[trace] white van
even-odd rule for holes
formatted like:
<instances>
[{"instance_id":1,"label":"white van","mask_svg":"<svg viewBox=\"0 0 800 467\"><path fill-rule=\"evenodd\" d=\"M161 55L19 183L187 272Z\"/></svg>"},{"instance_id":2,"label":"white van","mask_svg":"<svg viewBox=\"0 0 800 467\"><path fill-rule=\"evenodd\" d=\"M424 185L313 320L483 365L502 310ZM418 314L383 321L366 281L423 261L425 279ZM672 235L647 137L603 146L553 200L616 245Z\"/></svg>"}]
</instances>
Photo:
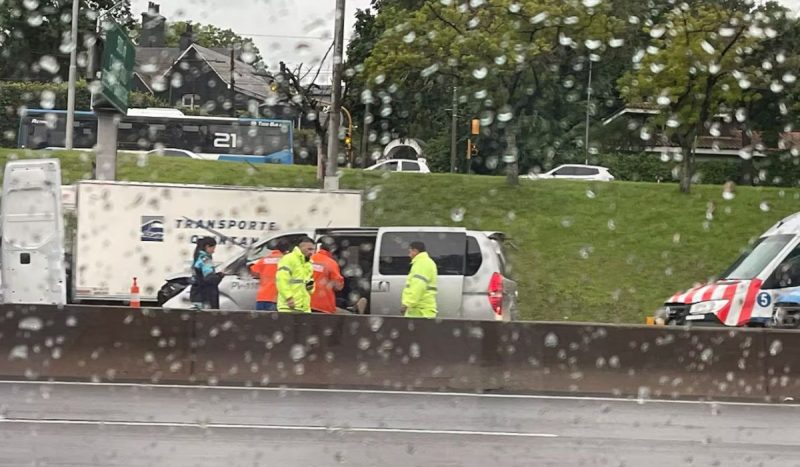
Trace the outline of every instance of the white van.
<instances>
[{"instance_id":1,"label":"white van","mask_svg":"<svg viewBox=\"0 0 800 467\"><path fill-rule=\"evenodd\" d=\"M55 159L9 161L5 166L2 196L2 206L0 210L2 271L2 297L4 303L39 304L67 304L67 274L64 253L64 222L62 214L60 161Z\"/></svg>"},{"instance_id":2,"label":"white van","mask_svg":"<svg viewBox=\"0 0 800 467\"><path fill-rule=\"evenodd\" d=\"M250 275L249 266L266 255L281 241L294 245L303 237L318 239L323 236L332 237L337 245L335 255L346 281L344 290L337 294L337 302L342 304L341 308L351 308L361 298L368 299L365 313L377 315L399 315L401 296L409 269L408 245L413 241L422 241L438 267L438 317L484 320L512 320L517 318L517 284L509 278L502 246L504 235L498 232L473 231L460 228L407 226L405 227L313 229L282 234L264 239L249 249L220 266L219 270L227 274L220 283L220 307L225 310L255 310L258 281ZM189 273L170 278L159 293L159 300L165 308L191 309L189 297Z\"/></svg>"},{"instance_id":3,"label":"white van","mask_svg":"<svg viewBox=\"0 0 800 467\"><path fill-rule=\"evenodd\" d=\"M770 228L713 283L697 286L687 291L676 294L666 301L664 305L656 311L654 318L657 323L675 324L696 323L722 324L728 326L765 326L772 322L774 304L779 296L800 290L800 213L796 213L780 221Z\"/></svg>"}]
</instances>

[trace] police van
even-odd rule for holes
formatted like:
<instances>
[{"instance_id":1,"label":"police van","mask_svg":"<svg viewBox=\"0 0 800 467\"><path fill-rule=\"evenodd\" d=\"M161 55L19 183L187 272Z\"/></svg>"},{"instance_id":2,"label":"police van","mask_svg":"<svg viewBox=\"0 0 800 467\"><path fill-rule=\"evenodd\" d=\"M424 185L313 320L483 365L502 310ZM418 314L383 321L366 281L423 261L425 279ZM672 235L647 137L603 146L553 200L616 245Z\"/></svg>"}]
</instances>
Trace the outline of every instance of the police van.
<instances>
[{"instance_id":1,"label":"police van","mask_svg":"<svg viewBox=\"0 0 800 467\"><path fill-rule=\"evenodd\" d=\"M226 274L219 286L220 306L223 310L254 310L259 282L249 273L249 265L268 255L279 243L296 244L303 236L319 240L323 235L333 238L335 245L333 254L339 264L345 280L345 288L336 295L340 308L376 315L400 315L401 296L410 267L408 247L412 241L422 241L438 268L438 284L437 303L438 317L509 321L517 318L517 284L510 278L503 247L505 237L502 233L467 230L463 228L431 227L408 227L354 228L335 228L302 230L268 237L221 265L218 269ZM189 297L189 273L170 277L159 292L159 300L165 308L191 309ZM365 303L363 310L354 305L360 301Z\"/></svg>"},{"instance_id":2,"label":"police van","mask_svg":"<svg viewBox=\"0 0 800 467\"><path fill-rule=\"evenodd\" d=\"M796 213L781 220L766 231L721 275L719 280L678 293L667 300L654 314L655 321L660 324L675 324L698 323L732 326L764 326L772 324L775 304L782 296L800 292L800 213Z\"/></svg>"}]
</instances>

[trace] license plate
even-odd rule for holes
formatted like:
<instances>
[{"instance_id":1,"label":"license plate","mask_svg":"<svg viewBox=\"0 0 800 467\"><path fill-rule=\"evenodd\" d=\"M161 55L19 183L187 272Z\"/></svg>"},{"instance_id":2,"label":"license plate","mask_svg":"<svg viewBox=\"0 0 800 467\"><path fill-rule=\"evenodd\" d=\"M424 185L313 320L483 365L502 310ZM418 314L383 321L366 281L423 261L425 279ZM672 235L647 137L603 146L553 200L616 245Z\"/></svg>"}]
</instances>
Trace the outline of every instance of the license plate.
<instances>
[{"instance_id":1,"label":"license plate","mask_svg":"<svg viewBox=\"0 0 800 467\"><path fill-rule=\"evenodd\" d=\"M691 321L699 320L703 320L705 319L705 315L687 315L685 319Z\"/></svg>"}]
</instances>

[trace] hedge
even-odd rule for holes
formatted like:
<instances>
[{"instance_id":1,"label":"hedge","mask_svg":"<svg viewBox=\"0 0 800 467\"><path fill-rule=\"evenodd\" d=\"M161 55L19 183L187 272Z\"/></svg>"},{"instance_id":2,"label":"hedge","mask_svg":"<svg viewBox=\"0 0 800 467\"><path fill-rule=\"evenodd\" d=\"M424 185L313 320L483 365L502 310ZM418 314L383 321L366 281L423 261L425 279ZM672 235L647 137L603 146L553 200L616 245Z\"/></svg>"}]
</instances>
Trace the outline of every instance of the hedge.
<instances>
[{"instance_id":1,"label":"hedge","mask_svg":"<svg viewBox=\"0 0 800 467\"><path fill-rule=\"evenodd\" d=\"M0 82L0 146L15 147L19 125L20 111L25 108L67 109L68 84L64 83L24 82ZM148 94L132 92L129 97L130 107L155 107L164 106L163 102ZM90 110L90 94L86 81L79 81L76 86L76 110Z\"/></svg>"},{"instance_id":2,"label":"hedge","mask_svg":"<svg viewBox=\"0 0 800 467\"><path fill-rule=\"evenodd\" d=\"M731 180L738 184L792 187L800 186L800 158L789 153L778 154L773 152L766 157L750 160L735 158L728 158L716 160L701 159L695 162L694 182L705 184L723 184ZM663 161L660 155L654 154L604 154L590 158L590 163L608 167L616 179L630 181L675 182L679 181L681 163L675 160Z\"/></svg>"}]
</instances>

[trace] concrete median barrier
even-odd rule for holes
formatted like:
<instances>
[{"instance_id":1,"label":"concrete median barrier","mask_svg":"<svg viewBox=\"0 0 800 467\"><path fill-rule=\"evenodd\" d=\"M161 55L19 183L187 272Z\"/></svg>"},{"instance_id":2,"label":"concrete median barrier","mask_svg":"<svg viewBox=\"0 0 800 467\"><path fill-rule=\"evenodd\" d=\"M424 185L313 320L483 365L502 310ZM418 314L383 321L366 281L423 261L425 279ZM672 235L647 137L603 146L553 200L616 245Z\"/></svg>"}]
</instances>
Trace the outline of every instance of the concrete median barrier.
<instances>
[{"instance_id":1,"label":"concrete median barrier","mask_svg":"<svg viewBox=\"0 0 800 467\"><path fill-rule=\"evenodd\" d=\"M183 381L189 378L191 370L189 342L192 330L190 314L172 313L161 310L141 310L84 306L59 307L18 305L14 306L3 306L0 315L0 368L3 377L35 379L73 379L97 381Z\"/></svg>"},{"instance_id":2,"label":"concrete median barrier","mask_svg":"<svg viewBox=\"0 0 800 467\"><path fill-rule=\"evenodd\" d=\"M96 307L46 307L4 306L0 308L0 376L10 378L161 382L248 386L276 385L375 389L523 393L595 394L644 398L684 398L768 400L800 396L800 371L792 357L800 346L800 333L779 331L527 322L505 323L456 320L422 320L391 317L247 312L202 312Z\"/></svg>"},{"instance_id":3,"label":"concrete median barrier","mask_svg":"<svg viewBox=\"0 0 800 467\"><path fill-rule=\"evenodd\" d=\"M764 334L765 373L770 397L773 401L782 402L797 401L800 397L800 360L798 356L800 352L800 333L793 330L768 330Z\"/></svg>"},{"instance_id":4,"label":"concrete median barrier","mask_svg":"<svg viewBox=\"0 0 800 467\"><path fill-rule=\"evenodd\" d=\"M211 313L197 314L196 368L195 373L197 380L221 384L298 384L326 387L364 387L394 389L446 389L455 384L465 387L481 387L466 369L475 365L481 342L465 330L462 322L440 322L380 317L262 313Z\"/></svg>"},{"instance_id":5,"label":"concrete median barrier","mask_svg":"<svg viewBox=\"0 0 800 467\"><path fill-rule=\"evenodd\" d=\"M511 367L519 371L508 371L512 377L506 383L507 390L519 390L532 386L531 379L544 391L606 394L647 398L750 398L763 399L766 395L763 354L763 333L756 331L701 328L692 329L640 326L618 326L587 324L540 323L532 326L535 330L520 334L533 338L533 342L526 340L519 356L509 355ZM529 354L537 356L535 361L526 358Z\"/></svg>"}]
</instances>

